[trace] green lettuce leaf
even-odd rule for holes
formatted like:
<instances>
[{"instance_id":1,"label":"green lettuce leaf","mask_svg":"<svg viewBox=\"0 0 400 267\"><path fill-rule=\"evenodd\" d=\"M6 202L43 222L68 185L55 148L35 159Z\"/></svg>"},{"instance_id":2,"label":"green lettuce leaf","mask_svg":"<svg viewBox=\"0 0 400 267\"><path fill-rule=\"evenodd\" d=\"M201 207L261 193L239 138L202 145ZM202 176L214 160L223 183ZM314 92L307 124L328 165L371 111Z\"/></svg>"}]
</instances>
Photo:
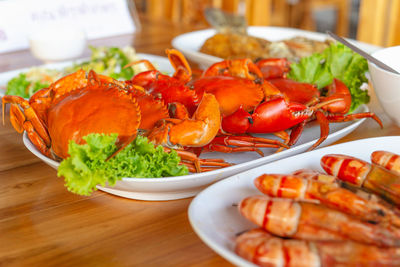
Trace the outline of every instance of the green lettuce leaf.
<instances>
[{"instance_id":1,"label":"green lettuce leaf","mask_svg":"<svg viewBox=\"0 0 400 267\"><path fill-rule=\"evenodd\" d=\"M320 54L316 53L308 57L302 58L299 63L293 63L291 66L291 70L288 76L291 79L301 82L311 83L316 85L320 89L328 85L336 78L344 82L349 89L352 97L352 104L350 110L350 112L354 111L359 105L369 102L368 90L361 90L361 84L369 82L365 74L368 70L368 66L367 62L364 58L357 54L347 47L340 43L330 44L330 46Z\"/></svg>"},{"instance_id":2,"label":"green lettuce leaf","mask_svg":"<svg viewBox=\"0 0 400 267\"><path fill-rule=\"evenodd\" d=\"M6 94L9 95L16 95L20 96L24 98L29 98L37 91L43 88L47 88L50 84L45 82L37 81L30 81L25 73L21 73L16 77L15 77L8 81L6 90Z\"/></svg>"},{"instance_id":3,"label":"green lettuce leaf","mask_svg":"<svg viewBox=\"0 0 400 267\"><path fill-rule=\"evenodd\" d=\"M27 98L29 97L28 90L30 83L26 78L26 76L23 72L16 77L12 78L7 84L6 94L9 95L17 95L22 97Z\"/></svg>"},{"instance_id":4,"label":"green lettuce leaf","mask_svg":"<svg viewBox=\"0 0 400 267\"><path fill-rule=\"evenodd\" d=\"M124 177L149 178L154 178L172 176L179 176L188 174L188 170L186 166L180 164L180 158L174 150L167 154L161 146L156 147L151 143L145 137L139 136L130 144L121 151L114 157L107 161L105 160L117 150L115 143L117 139L117 134L106 135L102 134L90 134L84 138L87 144L79 145L72 141L69 144L69 152L70 156L62 161L58 169L58 177L64 176L65 184L68 190L74 193L82 195L89 195L96 189L96 185L106 186L106 184L111 186Z\"/></svg>"},{"instance_id":5,"label":"green lettuce leaf","mask_svg":"<svg viewBox=\"0 0 400 267\"><path fill-rule=\"evenodd\" d=\"M92 52L90 60L85 62L80 63L66 69L67 72L70 73L74 72L80 69L82 69L86 71L93 70L98 73L109 76L116 79L128 80L132 78L135 73L134 67L122 68L129 63L138 60L134 51L133 48L127 47L123 49L116 47L96 47L90 46L91 52Z\"/></svg>"}]
</instances>

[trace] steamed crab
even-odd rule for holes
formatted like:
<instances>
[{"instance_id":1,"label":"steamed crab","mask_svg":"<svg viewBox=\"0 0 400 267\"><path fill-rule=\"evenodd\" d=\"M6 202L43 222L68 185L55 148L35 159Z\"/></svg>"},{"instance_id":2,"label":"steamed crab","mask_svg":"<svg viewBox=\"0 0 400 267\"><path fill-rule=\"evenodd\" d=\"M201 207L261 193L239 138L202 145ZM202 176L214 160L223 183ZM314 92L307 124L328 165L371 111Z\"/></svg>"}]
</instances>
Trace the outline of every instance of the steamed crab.
<instances>
[{"instance_id":1,"label":"steamed crab","mask_svg":"<svg viewBox=\"0 0 400 267\"><path fill-rule=\"evenodd\" d=\"M210 94L203 97L192 117L182 117L170 118L167 108L162 100L155 99L152 95L146 93L142 87L113 79L109 77L96 74L93 70L87 74L83 69L64 77L52 84L48 88L40 90L31 97L29 101L17 96L7 95L2 98L3 110L7 103L11 103L10 114L10 120L15 129L19 132L25 131L31 141L39 151L48 157L58 160L68 157L68 144L72 140L79 144L84 143L83 137L90 133L101 133L105 134L118 133L117 147L119 151L131 142L139 132L146 134L153 143L158 145L180 149L186 147L206 145L214 138L220 127L219 105L214 96ZM200 165L209 165L210 161L198 159L194 154L185 151L178 151L184 164L188 166L190 171L201 171ZM228 166L231 164L223 163L218 159L216 166Z\"/></svg>"}]
</instances>

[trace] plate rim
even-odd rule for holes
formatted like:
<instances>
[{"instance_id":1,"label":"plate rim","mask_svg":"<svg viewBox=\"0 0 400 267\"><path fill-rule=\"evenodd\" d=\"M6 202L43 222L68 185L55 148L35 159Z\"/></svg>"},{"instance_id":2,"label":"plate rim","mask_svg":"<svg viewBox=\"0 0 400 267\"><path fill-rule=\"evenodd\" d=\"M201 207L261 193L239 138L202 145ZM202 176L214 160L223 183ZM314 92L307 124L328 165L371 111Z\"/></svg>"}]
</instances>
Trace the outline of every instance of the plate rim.
<instances>
[{"instance_id":1,"label":"plate rim","mask_svg":"<svg viewBox=\"0 0 400 267\"><path fill-rule=\"evenodd\" d=\"M271 162L243 172L232 175L209 186L194 197L190 203L188 209L188 217L191 227L199 238L209 247L226 260L235 265L244 266L258 266L241 257L231 250L213 241L211 237L202 231L194 219L197 207L201 205L201 199L208 195L209 192L215 190L215 188L221 187L226 184L231 183L235 180L240 181L254 179L246 175L246 174L259 169L266 168L270 165L277 164L281 161L289 161L302 156L313 153L319 154L326 150L329 150L336 147L339 152L341 147L348 146L349 144L353 145L357 143L373 143L374 140L378 140L378 142L383 142L380 140L391 139L400 141L400 136L392 135L388 136L382 136L365 138L337 144L325 147L315 150L295 155L275 161Z\"/></svg>"}]
</instances>

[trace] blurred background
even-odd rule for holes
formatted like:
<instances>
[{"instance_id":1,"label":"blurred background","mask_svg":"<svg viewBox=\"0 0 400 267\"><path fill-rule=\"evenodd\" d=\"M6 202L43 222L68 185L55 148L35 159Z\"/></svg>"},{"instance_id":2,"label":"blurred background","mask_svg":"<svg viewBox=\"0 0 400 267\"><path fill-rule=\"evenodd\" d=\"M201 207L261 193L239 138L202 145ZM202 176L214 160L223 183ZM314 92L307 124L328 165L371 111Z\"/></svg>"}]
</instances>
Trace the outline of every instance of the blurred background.
<instances>
[{"instance_id":1,"label":"blurred background","mask_svg":"<svg viewBox=\"0 0 400 267\"><path fill-rule=\"evenodd\" d=\"M329 30L339 35L382 46L388 46L400 44L400 31L396 31L400 26L400 0L133 0L139 13L155 20L167 20L178 23L182 23L205 27L209 26L204 18L204 9L208 7L217 7L229 12L245 15L249 25L262 25L298 28L313 31L323 32Z\"/></svg>"}]
</instances>

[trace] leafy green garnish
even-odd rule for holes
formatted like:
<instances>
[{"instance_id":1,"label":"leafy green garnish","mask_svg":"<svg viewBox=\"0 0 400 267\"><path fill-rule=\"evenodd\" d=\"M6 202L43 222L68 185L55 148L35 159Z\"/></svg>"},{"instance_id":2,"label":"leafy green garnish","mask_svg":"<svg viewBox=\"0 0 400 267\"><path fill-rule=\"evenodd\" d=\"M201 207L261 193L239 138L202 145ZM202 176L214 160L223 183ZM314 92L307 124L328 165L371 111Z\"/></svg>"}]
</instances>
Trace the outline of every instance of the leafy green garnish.
<instances>
[{"instance_id":1,"label":"leafy green garnish","mask_svg":"<svg viewBox=\"0 0 400 267\"><path fill-rule=\"evenodd\" d=\"M50 84L55 81L62 77L64 74L62 71L40 67L32 67L26 73L21 73L17 76L8 81L6 88L6 94L11 95L17 95L26 98L30 97L39 90L45 88L49 87Z\"/></svg>"},{"instance_id":2,"label":"leafy green garnish","mask_svg":"<svg viewBox=\"0 0 400 267\"><path fill-rule=\"evenodd\" d=\"M6 94L11 95L17 95L26 98L28 98L37 91L50 85L49 83L38 81L29 81L25 73L21 73L16 77L12 79L7 83L7 87Z\"/></svg>"},{"instance_id":3,"label":"leafy green garnish","mask_svg":"<svg viewBox=\"0 0 400 267\"><path fill-rule=\"evenodd\" d=\"M22 97L27 98L29 97L28 90L30 83L26 78L26 74L22 73L16 77L12 78L7 84L7 88L6 93L8 95L17 95Z\"/></svg>"},{"instance_id":4,"label":"leafy green garnish","mask_svg":"<svg viewBox=\"0 0 400 267\"><path fill-rule=\"evenodd\" d=\"M65 184L69 191L82 195L89 195L96 189L96 185L113 185L124 177L132 177L143 178L156 177L179 176L188 174L188 170L186 166L180 164L180 158L174 149L169 153L165 152L161 145L156 147L151 143L145 137L139 136L130 144L121 151L115 156L107 161L105 160L117 150L115 143L117 139L117 134L103 135L105 134L90 134L83 138L87 144L79 145L72 141L69 144L69 151L70 156L62 161L58 169L58 176L63 176L65 180Z\"/></svg>"},{"instance_id":5,"label":"leafy green garnish","mask_svg":"<svg viewBox=\"0 0 400 267\"><path fill-rule=\"evenodd\" d=\"M368 70L367 60L355 53L350 49L342 44L336 43L337 44L332 44L320 54L316 53L308 57L302 58L299 63L293 63L288 77L293 80L315 84L320 89L332 83L334 77L344 82L349 89L352 97L352 104L350 110L350 112L354 111L358 106L364 103L368 103L370 98L367 90L361 90L361 84L369 82L365 74Z\"/></svg>"},{"instance_id":6,"label":"leafy green garnish","mask_svg":"<svg viewBox=\"0 0 400 267\"><path fill-rule=\"evenodd\" d=\"M82 68L86 71L93 70L98 73L109 76L115 79L120 79L127 80L132 78L135 73L135 71L133 67L124 68L124 66L131 62L138 60L133 49L129 47L123 49L116 47L97 47L89 46L92 52L90 61L83 62L75 65L66 69L68 73L74 72Z\"/></svg>"}]
</instances>

